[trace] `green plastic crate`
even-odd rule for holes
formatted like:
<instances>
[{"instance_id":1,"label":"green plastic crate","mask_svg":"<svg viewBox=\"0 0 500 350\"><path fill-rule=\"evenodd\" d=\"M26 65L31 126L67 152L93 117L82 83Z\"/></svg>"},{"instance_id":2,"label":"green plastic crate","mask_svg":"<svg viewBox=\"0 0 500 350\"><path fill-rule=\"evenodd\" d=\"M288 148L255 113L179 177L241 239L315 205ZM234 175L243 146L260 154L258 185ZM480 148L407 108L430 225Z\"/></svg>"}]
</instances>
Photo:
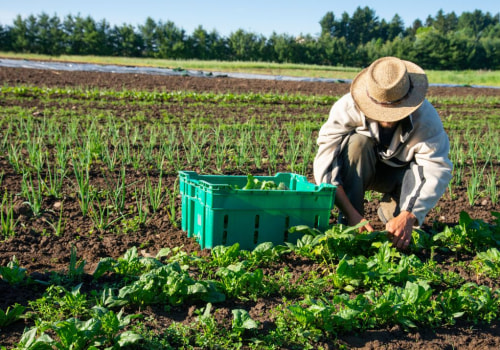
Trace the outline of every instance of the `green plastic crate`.
<instances>
[{"instance_id":1,"label":"green plastic crate","mask_svg":"<svg viewBox=\"0 0 500 350\"><path fill-rule=\"evenodd\" d=\"M235 176L201 175L191 171L181 171L179 174L182 199L182 229L187 232L188 237L195 237L202 248L212 248L218 245L230 245L239 242L241 249L251 250L259 244L265 242L272 242L276 244L282 244L287 241L296 241L299 236L289 236L288 229L293 226L306 225L323 230L328 228L330 213L333 207L336 186L328 184L316 185L308 182L305 176L291 173L279 173L274 176L254 176L261 181L273 180L276 184L283 182L289 190L241 190L234 187L243 188L247 182L247 176Z\"/></svg>"}]
</instances>

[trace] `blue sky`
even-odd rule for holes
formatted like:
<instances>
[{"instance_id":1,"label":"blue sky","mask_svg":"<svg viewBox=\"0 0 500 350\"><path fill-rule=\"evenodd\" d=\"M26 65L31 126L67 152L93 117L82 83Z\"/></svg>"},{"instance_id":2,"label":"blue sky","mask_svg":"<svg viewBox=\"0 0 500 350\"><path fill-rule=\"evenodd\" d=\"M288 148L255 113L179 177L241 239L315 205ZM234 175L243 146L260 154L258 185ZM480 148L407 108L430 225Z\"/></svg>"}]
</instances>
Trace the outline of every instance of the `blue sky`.
<instances>
[{"instance_id":1,"label":"blue sky","mask_svg":"<svg viewBox=\"0 0 500 350\"><path fill-rule=\"evenodd\" d=\"M11 25L16 16L20 15L24 18L32 14L37 15L43 12L62 18L69 14L85 16L89 15L95 20L105 19L112 25L130 24L134 26L144 24L147 17L151 17L156 21L172 21L190 35L199 24L207 31L215 30L224 37L239 29L263 35L267 37L273 33L294 35L305 34L317 35L320 31L319 21L329 10L339 17L344 11L351 15L358 6L367 6L373 9L378 17L390 21L396 13L400 15L406 26L410 26L416 18L424 21L428 15L435 16L440 8L446 13L454 12L458 15L466 11L471 12L478 9L485 13L496 14L500 12L500 1L496 0L467 1L461 0L419 0L412 2L397 0L374 0L368 1L332 0L328 1L320 0L299 1L295 0L256 0L248 1L226 0L143 0L137 1L119 0L0 0L0 25Z\"/></svg>"}]
</instances>

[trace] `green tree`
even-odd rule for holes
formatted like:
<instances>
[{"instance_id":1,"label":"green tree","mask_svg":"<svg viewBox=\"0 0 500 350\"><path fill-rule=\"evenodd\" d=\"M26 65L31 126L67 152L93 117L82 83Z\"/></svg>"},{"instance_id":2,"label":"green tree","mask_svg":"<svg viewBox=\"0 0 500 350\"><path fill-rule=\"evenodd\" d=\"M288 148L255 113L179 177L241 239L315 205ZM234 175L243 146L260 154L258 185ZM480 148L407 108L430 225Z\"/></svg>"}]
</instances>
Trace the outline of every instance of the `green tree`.
<instances>
[{"instance_id":1,"label":"green tree","mask_svg":"<svg viewBox=\"0 0 500 350\"><path fill-rule=\"evenodd\" d=\"M113 55L117 56L132 57L140 57L142 53L143 49L143 45L141 36L136 33L133 26L128 24L124 24L121 26L114 26L110 33L113 50Z\"/></svg>"},{"instance_id":2,"label":"green tree","mask_svg":"<svg viewBox=\"0 0 500 350\"><path fill-rule=\"evenodd\" d=\"M299 44L294 37L284 34L278 35L277 33L273 32L267 42L267 47L269 48L268 53L266 56L267 60L275 62L284 63L298 62L298 52Z\"/></svg>"},{"instance_id":3,"label":"green tree","mask_svg":"<svg viewBox=\"0 0 500 350\"><path fill-rule=\"evenodd\" d=\"M190 55L195 58L202 59L216 59L219 55L224 56L223 49L224 45L220 43L220 37L217 31L207 32L200 24L193 32L191 36L189 41L190 45ZM220 53L216 52L220 49Z\"/></svg>"},{"instance_id":4,"label":"green tree","mask_svg":"<svg viewBox=\"0 0 500 350\"><path fill-rule=\"evenodd\" d=\"M0 24L0 50L4 51L8 51L12 50L12 45L10 28L6 26L4 26Z\"/></svg>"},{"instance_id":5,"label":"green tree","mask_svg":"<svg viewBox=\"0 0 500 350\"><path fill-rule=\"evenodd\" d=\"M83 53L85 49L84 46L85 46L83 38L83 18L79 16L74 17L71 15L67 15L62 23L63 39L66 44L66 53L71 55L72 54L78 55Z\"/></svg>"},{"instance_id":6,"label":"green tree","mask_svg":"<svg viewBox=\"0 0 500 350\"><path fill-rule=\"evenodd\" d=\"M349 65L351 61L352 57L352 46L349 46L345 37L332 37L323 37L325 38L320 38L319 45L321 49L319 53L319 62L316 63L334 65Z\"/></svg>"},{"instance_id":7,"label":"green tree","mask_svg":"<svg viewBox=\"0 0 500 350\"><path fill-rule=\"evenodd\" d=\"M410 28L409 26L405 31L405 36L409 36L414 37L416 34L419 28L423 27L423 24L421 20L419 19L415 19Z\"/></svg>"},{"instance_id":8,"label":"green tree","mask_svg":"<svg viewBox=\"0 0 500 350\"><path fill-rule=\"evenodd\" d=\"M186 51L186 44L187 38L184 30L177 27L174 22L170 21L164 23L160 21L156 28L155 37L157 41L158 49L157 53L155 57L162 58L170 58L177 59L186 57L185 53Z\"/></svg>"},{"instance_id":9,"label":"green tree","mask_svg":"<svg viewBox=\"0 0 500 350\"><path fill-rule=\"evenodd\" d=\"M349 35L350 20L351 20L349 15L346 11L342 13L340 21L338 21L337 25L336 36L340 38L343 37L347 40Z\"/></svg>"},{"instance_id":10,"label":"green tree","mask_svg":"<svg viewBox=\"0 0 500 350\"><path fill-rule=\"evenodd\" d=\"M158 53L157 27L156 22L150 17L148 17L144 25L139 25L138 29L143 43L143 56L148 57L156 57Z\"/></svg>"},{"instance_id":11,"label":"green tree","mask_svg":"<svg viewBox=\"0 0 500 350\"><path fill-rule=\"evenodd\" d=\"M112 55L113 49L110 34L110 24L104 20L99 21L97 24L92 17L88 16L84 18L79 15L75 17L69 15L63 22L63 28L64 36L67 40L66 49L68 54L81 55Z\"/></svg>"},{"instance_id":12,"label":"green tree","mask_svg":"<svg viewBox=\"0 0 500 350\"><path fill-rule=\"evenodd\" d=\"M500 24L498 24L490 30L498 33L494 36L488 36L480 39L480 43L485 53L485 61L486 63L485 68L494 69L500 69Z\"/></svg>"},{"instance_id":13,"label":"green tree","mask_svg":"<svg viewBox=\"0 0 500 350\"><path fill-rule=\"evenodd\" d=\"M319 22L319 23L321 27L321 35L322 37L326 35L335 36L336 34L336 24L335 17L333 12L329 11L323 16Z\"/></svg>"},{"instance_id":14,"label":"green tree","mask_svg":"<svg viewBox=\"0 0 500 350\"><path fill-rule=\"evenodd\" d=\"M415 53L413 48L414 46L414 37L401 37L397 36L392 42L386 42L382 50L382 56L394 56L403 59L411 61L415 61Z\"/></svg>"},{"instance_id":15,"label":"green tree","mask_svg":"<svg viewBox=\"0 0 500 350\"><path fill-rule=\"evenodd\" d=\"M35 52L50 55L58 55L64 52L64 35L60 19L56 16L50 17L45 13L41 13L38 17L36 26L35 41Z\"/></svg>"},{"instance_id":16,"label":"green tree","mask_svg":"<svg viewBox=\"0 0 500 350\"><path fill-rule=\"evenodd\" d=\"M19 14L14 21L10 33L12 40L12 46L15 52L35 52L34 44L36 32L36 18L31 15L25 21Z\"/></svg>"},{"instance_id":17,"label":"green tree","mask_svg":"<svg viewBox=\"0 0 500 350\"><path fill-rule=\"evenodd\" d=\"M460 15L457 26L459 30L463 30L467 32L471 36L474 38L479 38L488 27L495 25L495 19L489 13L483 14L481 10L476 10L473 12L465 12ZM498 16L496 22L498 25Z\"/></svg>"},{"instance_id":18,"label":"green tree","mask_svg":"<svg viewBox=\"0 0 500 350\"><path fill-rule=\"evenodd\" d=\"M400 16L397 14L395 14L389 23L388 26L387 40L391 41L398 36L404 33L404 23Z\"/></svg>"},{"instance_id":19,"label":"green tree","mask_svg":"<svg viewBox=\"0 0 500 350\"><path fill-rule=\"evenodd\" d=\"M320 54L321 48L318 40L310 35L303 35L296 39L296 44L295 48L294 61L295 63L316 64L320 64Z\"/></svg>"},{"instance_id":20,"label":"green tree","mask_svg":"<svg viewBox=\"0 0 500 350\"><path fill-rule=\"evenodd\" d=\"M100 55L104 56L112 54L112 50L113 48L111 38L111 28L109 23L104 18L95 24L95 35L89 36L89 38L94 45L93 54ZM89 29L89 34L92 33L92 26ZM89 21L89 24L93 22Z\"/></svg>"},{"instance_id":21,"label":"green tree","mask_svg":"<svg viewBox=\"0 0 500 350\"><path fill-rule=\"evenodd\" d=\"M432 27L421 28L417 31L416 38L413 49L414 49L416 63L427 69L448 69L450 64L449 57L449 41L446 35Z\"/></svg>"},{"instance_id":22,"label":"green tree","mask_svg":"<svg viewBox=\"0 0 500 350\"><path fill-rule=\"evenodd\" d=\"M347 38L348 42L356 46L366 43L375 38L377 34L377 30L379 26L379 22L378 18L375 14L374 10L367 7L362 8L358 7L354 12L351 18L347 29L348 33Z\"/></svg>"},{"instance_id":23,"label":"green tree","mask_svg":"<svg viewBox=\"0 0 500 350\"><path fill-rule=\"evenodd\" d=\"M432 24L434 28L442 33L447 33L451 31L455 31L457 28L458 23L458 19L455 13L454 12L448 13L450 14L445 14L442 9L440 9L437 14Z\"/></svg>"},{"instance_id":24,"label":"green tree","mask_svg":"<svg viewBox=\"0 0 500 350\"><path fill-rule=\"evenodd\" d=\"M261 53L265 50L266 40L262 35L258 35L254 33L245 32L243 29L239 29L235 32L231 33L228 39L228 43L231 56L233 60L253 61L257 61L262 60Z\"/></svg>"}]
</instances>

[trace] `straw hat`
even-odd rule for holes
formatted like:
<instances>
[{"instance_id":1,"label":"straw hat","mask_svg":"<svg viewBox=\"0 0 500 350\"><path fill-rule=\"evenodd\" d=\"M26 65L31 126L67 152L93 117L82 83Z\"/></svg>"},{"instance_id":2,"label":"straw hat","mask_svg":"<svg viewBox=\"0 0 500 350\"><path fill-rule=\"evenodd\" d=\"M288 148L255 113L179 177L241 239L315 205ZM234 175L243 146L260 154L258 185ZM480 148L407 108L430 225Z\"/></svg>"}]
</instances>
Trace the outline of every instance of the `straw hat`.
<instances>
[{"instance_id":1,"label":"straw hat","mask_svg":"<svg viewBox=\"0 0 500 350\"><path fill-rule=\"evenodd\" d=\"M352 82L351 87L351 94L359 109L369 118L377 121L394 122L403 119L419 108L424 101L428 86L428 81L425 73L422 68L412 62L401 60L395 57L383 57L373 62L370 66L359 73Z\"/></svg>"}]
</instances>

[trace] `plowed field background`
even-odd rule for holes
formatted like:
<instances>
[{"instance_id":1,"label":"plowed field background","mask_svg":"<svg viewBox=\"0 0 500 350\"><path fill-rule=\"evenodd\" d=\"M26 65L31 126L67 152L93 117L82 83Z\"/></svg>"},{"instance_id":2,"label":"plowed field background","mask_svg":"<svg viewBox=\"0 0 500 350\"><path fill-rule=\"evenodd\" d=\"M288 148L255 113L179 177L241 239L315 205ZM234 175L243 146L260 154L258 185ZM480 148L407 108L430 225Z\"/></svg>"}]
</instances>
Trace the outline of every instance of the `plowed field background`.
<instances>
[{"instance_id":1,"label":"plowed field background","mask_svg":"<svg viewBox=\"0 0 500 350\"><path fill-rule=\"evenodd\" d=\"M140 229L121 234L105 230L96 230L92 221L81 215L78 199L67 191L62 198L44 198L42 215L35 217L23 198L17 197L14 214L19 221L15 235L0 242L0 266L6 266L14 255L35 279L49 281L51 272L67 270L72 244L77 248L78 257L86 261L86 273L91 273L101 258L108 257L118 258L133 246L139 247L141 254L152 257L163 247L181 247L188 252L200 251L199 245L177 226L173 226L168 207L163 207ZM0 97L0 106L28 110L38 121L56 116L59 110L75 111L82 117L100 110L103 114L125 119L140 116L135 123L148 125L149 120L169 118L177 120L176 127L187 127L194 117L210 125L223 122L245 124L251 119L265 123L269 114L274 116L273 127L294 120L300 121L306 110L318 118L318 128L326 120L331 105L319 104L304 106L282 100L263 105L199 104L194 101L159 103L144 108L138 103L116 103L111 99L78 101L59 98L42 100L28 96L18 99ZM0 83L5 86L27 86L116 90L175 91L211 92L239 94L252 92L292 95L340 96L349 91L349 84L212 78L177 77L104 73L73 72L12 68L0 68ZM500 349L500 323L495 321L491 324L463 324L431 330L404 331L399 327L369 331L362 334L341 334L336 343L324 343L326 347L341 343L351 348L424 349ZM491 211L500 211L500 205L492 203L489 197L481 197L471 206L467 199L465 183L455 188L453 197L446 193L429 215L423 228L429 231L433 228L457 224L460 212L465 210L473 218L493 222ZM43 285L31 288L11 286L0 279L0 310L16 303L24 305L44 294ZM270 319L269 311L280 301L271 299L254 302L227 302L217 306L221 310L218 314L222 323L235 307L246 308L263 326ZM458 121L462 118L483 118L494 113L498 114L499 105L480 106L472 111L464 106L436 102L435 106L443 119L451 116ZM477 99L489 96L499 97L499 89L459 87L455 88L429 87L429 98L459 97ZM195 319L194 308L172 308L172 312L165 312L160 308L149 307L142 312L155 318L155 327L161 329L175 320L188 323ZM22 176L14 170L5 154L0 154L1 189L14 194L21 192ZM0 343L8 348L19 341L24 328L32 325L31 320L17 322L0 330ZM126 184L143 184L149 177L156 185L160 173L154 170L146 172L129 166L126 170ZM104 173L96 163L91 169L90 180L92 185L98 187L110 181L117 182L121 175L118 171ZM232 168L223 169L224 175L241 174L268 175L268 168L249 166L245 171ZM306 261L293 261L293 255L290 261L282 261L297 275L314 268ZM378 198L366 203L368 219L379 229L384 228L376 215ZM62 203L65 226L63 235L53 236L51 223L57 220ZM177 178L176 171L168 170L161 174L164 187L173 188ZM286 163L281 159L275 172L291 172ZM497 158L487 169L499 174L500 164ZM125 207L134 207L137 200L130 195L125 198ZM176 198L176 220L180 223L181 201ZM201 171L195 164L185 164L185 170ZM305 174L312 183L312 169L310 164ZM207 173L216 167L212 164L203 169ZM91 288L91 278L83 281ZM498 287L498 281L492 281L490 285ZM69 179L64 187L72 187ZM461 132L455 128L450 133ZM336 223L333 215L330 223ZM474 281L474 275L466 278Z\"/></svg>"}]
</instances>

